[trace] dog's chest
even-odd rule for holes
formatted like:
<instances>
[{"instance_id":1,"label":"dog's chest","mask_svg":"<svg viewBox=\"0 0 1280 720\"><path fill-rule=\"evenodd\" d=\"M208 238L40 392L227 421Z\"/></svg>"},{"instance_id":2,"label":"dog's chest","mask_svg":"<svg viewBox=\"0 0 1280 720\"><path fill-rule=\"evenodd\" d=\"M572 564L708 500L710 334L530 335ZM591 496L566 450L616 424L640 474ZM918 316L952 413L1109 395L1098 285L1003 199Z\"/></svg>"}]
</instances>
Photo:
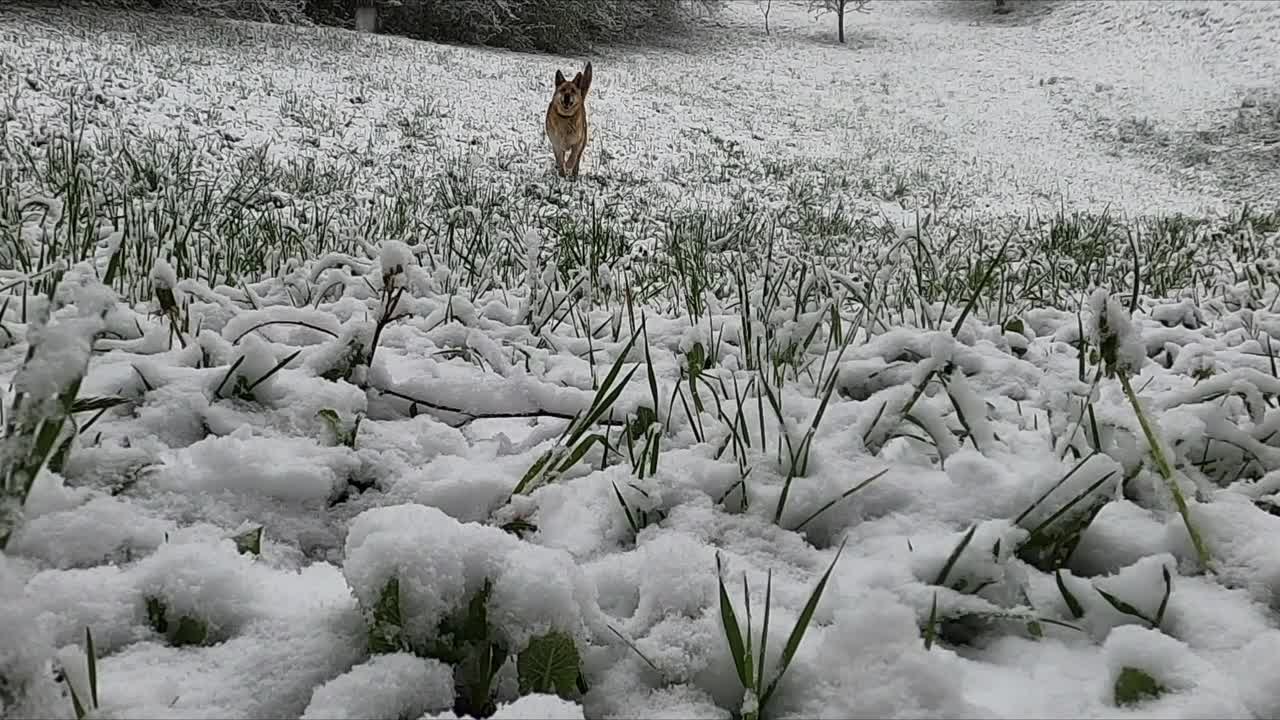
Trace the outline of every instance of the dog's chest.
<instances>
[{"instance_id":1,"label":"dog's chest","mask_svg":"<svg viewBox=\"0 0 1280 720\"><path fill-rule=\"evenodd\" d=\"M546 132L550 140L556 145L565 146L581 142L585 133L585 116L584 109L580 109L577 113L568 117L560 115L553 110L549 110L546 125Z\"/></svg>"}]
</instances>

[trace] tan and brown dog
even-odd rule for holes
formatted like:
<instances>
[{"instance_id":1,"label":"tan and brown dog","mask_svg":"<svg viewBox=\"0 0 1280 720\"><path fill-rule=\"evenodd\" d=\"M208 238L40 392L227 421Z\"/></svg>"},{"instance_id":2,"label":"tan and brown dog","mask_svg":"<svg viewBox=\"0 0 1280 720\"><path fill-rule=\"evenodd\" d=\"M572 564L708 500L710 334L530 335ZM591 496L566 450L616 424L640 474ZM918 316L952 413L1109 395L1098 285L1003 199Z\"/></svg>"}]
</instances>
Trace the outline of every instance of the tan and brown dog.
<instances>
[{"instance_id":1,"label":"tan and brown dog","mask_svg":"<svg viewBox=\"0 0 1280 720\"><path fill-rule=\"evenodd\" d=\"M560 70L556 71L554 95L546 113L545 130L555 155L557 171L561 177L568 173L576 178L587 141L588 122L585 102L592 78L592 66L588 61L583 71L576 74L572 81L568 81Z\"/></svg>"}]
</instances>

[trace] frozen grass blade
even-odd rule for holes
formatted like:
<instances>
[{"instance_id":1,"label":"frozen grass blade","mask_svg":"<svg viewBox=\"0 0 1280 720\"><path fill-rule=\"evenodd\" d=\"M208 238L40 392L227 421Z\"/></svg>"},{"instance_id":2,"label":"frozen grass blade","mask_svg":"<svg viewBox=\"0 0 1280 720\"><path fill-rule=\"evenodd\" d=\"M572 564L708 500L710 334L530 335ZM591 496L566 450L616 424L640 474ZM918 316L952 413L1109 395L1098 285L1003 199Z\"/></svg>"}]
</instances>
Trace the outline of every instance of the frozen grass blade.
<instances>
[{"instance_id":1,"label":"frozen grass blade","mask_svg":"<svg viewBox=\"0 0 1280 720\"><path fill-rule=\"evenodd\" d=\"M797 651L827 584L847 541L842 541L830 565L813 590L787 640L776 673L760 699L761 713L776 690Z\"/></svg>"},{"instance_id":2,"label":"frozen grass blade","mask_svg":"<svg viewBox=\"0 0 1280 720\"><path fill-rule=\"evenodd\" d=\"M247 385L243 391L243 395L250 395L254 389L282 370L301 354L302 350L297 350L286 357L277 363L273 367L252 383Z\"/></svg>"},{"instance_id":3,"label":"frozen grass blade","mask_svg":"<svg viewBox=\"0 0 1280 720\"><path fill-rule=\"evenodd\" d=\"M1190 512L1186 500L1177 484L1174 474L1160 442L1150 424L1126 374L1120 373L1118 377L1125 395L1135 412L1160 474L1165 481L1189 535L1201 567L1209 572L1213 571L1211 556L1202 537L1190 518Z\"/></svg>"},{"instance_id":4,"label":"frozen grass blade","mask_svg":"<svg viewBox=\"0 0 1280 720\"><path fill-rule=\"evenodd\" d=\"M1162 569L1162 577L1164 585L1164 592L1160 604L1154 617L1150 617L1131 604L1099 588L1094 588L1113 608L1124 614L1139 618L1149 624L1152 629L1159 630L1162 623L1172 589L1172 580L1168 569L1166 565Z\"/></svg>"},{"instance_id":5,"label":"frozen grass blade","mask_svg":"<svg viewBox=\"0 0 1280 720\"><path fill-rule=\"evenodd\" d=\"M1139 294L1141 283L1141 279L1140 270L1141 266L1137 238L1132 227L1127 227L1126 232L1133 265L1133 276L1131 296L1128 309L1131 314L1137 311L1139 300Z\"/></svg>"},{"instance_id":6,"label":"frozen grass blade","mask_svg":"<svg viewBox=\"0 0 1280 720\"><path fill-rule=\"evenodd\" d=\"M938 372L936 368L926 373L913 388L913 393L901 410L897 413L894 425L902 422L908 418L913 407L924 394L930 383ZM871 444L871 440L874 436L877 428L886 406L882 404L873 421L868 427L863 436L863 443L874 453L878 453L883 446L884 442ZM885 433L892 432L894 426L890 426ZM892 438L886 437L885 442Z\"/></svg>"},{"instance_id":7,"label":"frozen grass blade","mask_svg":"<svg viewBox=\"0 0 1280 720\"><path fill-rule=\"evenodd\" d=\"M765 598L765 613L759 655L752 653L750 624L744 638L724 583L721 556L717 553L716 557L721 623L739 679L747 696L743 712L743 718L764 718L769 702L792 661L806 632L832 572L845 546L843 541L829 566L811 593L789 635L775 672L766 688L764 682L768 632L770 625L772 590L772 571L768 571ZM746 606L749 623L750 615L750 600L746 596ZM744 576L744 595L747 595L747 584Z\"/></svg>"},{"instance_id":8,"label":"frozen grass blade","mask_svg":"<svg viewBox=\"0 0 1280 720\"><path fill-rule=\"evenodd\" d=\"M642 334L643 332L646 369L653 407L655 415L660 409L658 385L650 350L650 343L647 331L647 318L642 312L641 329Z\"/></svg>"},{"instance_id":9,"label":"frozen grass blade","mask_svg":"<svg viewBox=\"0 0 1280 720\"><path fill-rule=\"evenodd\" d=\"M1057 587L1074 619L1079 619L1083 617L1084 611L1077 598L1069 590L1066 586L1062 578L1060 567L1054 571L1055 581Z\"/></svg>"},{"instance_id":10,"label":"frozen grass blade","mask_svg":"<svg viewBox=\"0 0 1280 720\"><path fill-rule=\"evenodd\" d=\"M616 497L624 512L629 525L635 534L639 533L640 528L628 504L615 483L611 483Z\"/></svg>"},{"instance_id":11,"label":"frozen grass blade","mask_svg":"<svg viewBox=\"0 0 1280 720\"><path fill-rule=\"evenodd\" d=\"M82 720L86 717L87 713L84 706L70 681L68 679L67 684L73 707L73 711L77 720Z\"/></svg>"},{"instance_id":12,"label":"frozen grass blade","mask_svg":"<svg viewBox=\"0 0 1280 720\"><path fill-rule=\"evenodd\" d=\"M652 660L645 655L634 643L615 628L611 624L607 624L608 629L625 644L643 661L653 670L661 676L665 676Z\"/></svg>"},{"instance_id":13,"label":"frozen grass blade","mask_svg":"<svg viewBox=\"0 0 1280 720\"><path fill-rule=\"evenodd\" d=\"M338 334L327 328L322 327L312 323L296 320L266 320L258 323L248 328L232 339L232 345L236 345L245 337L251 333L261 329L265 327L277 325L286 325L302 327L336 338Z\"/></svg>"},{"instance_id":14,"label":"frozen grass blade","mask_svg":"<svg viewBox=\"0 0 1280 720\"><path fill-rule=\"evenodd\" d=\"M731 601L724 584L721 557L717 552L716 559L716 565L718 580L719 603L722 627L728 644L738 677L744 688L749 690L753 688L753 674L748 662L746 645Z\"/></svg>"},{"instance_id":15,"label":"frozen grass blade","mask_svg":"<svg viewBox=\"0 0 1280 720\"><path fill-rule=\"evenodd\" d=\"M96 660L96 653L90 628L85 627L85 637L86 647L85 651L88 668L88 674L91 704L95 709L99 707L98 682Z\"/></svg>"},{"instance_id":16,"label":"frozen grass blade","mask_svg":"<svg viewBox=\"0 0 1280 720\"><path fill-rule=\"evenodd\" d=\"M799 533L805 526L835 505L851 496L888 472L889 467L876 473L842 493L840 496L829 501L808 516L792 530Z\"/></svg>"},{"instance_id":17,"label":"frozen grass blade","mask_svg":"<svg viewBox=\"0 0 1280 720\"><path fill-rule=\"evenodd\" d=\"M1153 627L1159 628L1162 624L1172 589L1172 581L1170 573L1167 566L1162 566L1162 577L1165 587L1162 599L1153 622Z\"/></svg>"},{"instance_id":18,"label":"frozen grass blade","mask_svg":"<svg viewBox=\"0 0 1280 720\"><path fill-rule=\"evenodd\" d=\"M753 651L753 626L749 586L747 574L744 570L742 577L744 608L746 616L745 649L744 663L753 683L757 666L762 665L764 661L763 655L759 656L758 663ZM754 708L758 686L753 684L744 686L747 695L744 700L743 715L752 718L758 717L758 706Z\"/></svg>"},{"instance_id":19,"label":"frozen grass blade","mask_svg":"<svg viewBox=\"0 0 1280 720\"><path fill-rule=\"evenodd\" d=\"M76 683L64 670L62 674L63 680L66 684L72 702L74 714L77 720L83 720L92 711L98 710L100 706L99 702L96 657L96 653L90 629L86 626L84 655L86 664L89 698L82 699L76 691ZM86 708L85 699L90 703Z\"/></svg>"},{"instance_id":20,"label":"frozen grass blade","mask_svg":"<svg viewBox=\"0 0 1280 720\"><path fill-rule=\"evenodd\" d=\"M596 434L583 438L586 433L616 401L638 369L634 366L619 383L617 379L628 354L642 334L637 330L619 354L613 365L594 395L592 403L585 412L574 417L555 446L539 457L521 479L511 493L511 497L525 493L538 479L552 479L565 471L578 461L598 442L607 446L607 442L603 436ZM564 461L557 463L552 462L565 448L572 448Z\"/></svg>"},{"instance_id":21,"label":"frozen grass blade","mask_svg":"<svg viewBox=\"0 0 1280 720\"><path fill-rule=\"evenodd\" d=\"M938 619L937 614L937 592L933 591L930 612L923 631L924 648L929 651L936 639Z\"/></svg>"},{"instance_id":22,"label":"frozen grass blade","mask_svg":"<svg viewBox=\"0 0 1280 720\"><path fill-rule=\"evenodd\" d=\"M946 587L946 582L956 563L972 539L978 526L974 523L969 529L948 557L935 579L934 585Z\"/></svg>"},{"instance_id":23,"label":"frozen grass blade","mask_svg":"<svg viewBox=\"0 0 1280 720\"><path fill-rule=\"evenodd\" d=\"M772 573L772 568L767 570L766 583L765 604L761 635L760 648L758 656L760 659L757 665L757 672L755 684L755 688L763 687L765 682L765 665L767 661L767 650L769 634L771 609Z\"/></svg>"},{"instance_id":24,"label":"frozen grass blade","mask_svg":"<svg viewBox=\"0 0 1280 720\"><path fill-rule=\"evenodd\" d=\"M222 397L222 392L239 367L246 360L246 356L241 355L234 361L223 376L221 380L214 390L214 397ZM153 389L149 387L146 389L150 390ZM145 384L145 377L143 379Z\"/></svg>"},{"instance_id":25,"label":"frozen grass blade","mask_svg":"<svg viewBox=\"0 0 1280 720\"><path fill-rule=\"evenodd\" d=\"M599 418L615 401L638 368L633 368L622 381L615 386L615 382L626 360L627 356L637 341L641 336L640 332L636 332L619 354L599 388L581 423L577 423L574 433L569 436L570 445L589 427L593 425Z\"/></svg>"},{"instance_id":26,"label":"frozen grass blade","mask_svg":"<svg viewBox=\"0 0 1280 720\"><path fill-rule=\"evenodd\" d=\"M32 397L20 391L16 393L5 421L5 431L0 443L0 519L0 552L4 549L21 519L22 510L38 476L46 466L60 470L76 433L74 417L77 397L88 367L89 357L73 358L75 372L64 379L53 397ZM29 348L13 384L22 387L20 378L27 373L36 373L38 365L55 360L41 355L42 344L36 341Z\"/></svg>"},{"instance_id":27,"label":"frozen grass blade","mask_svg":"<svg viewBox=\"0 0 1280 720\"><path fill-rule=\"evenodd\" d=\"M1009 244L1015 236L1013 232L1010 232L987 267L979 283L974 289L972 295L953 325L951 332L953 337L958 336L964 322L980 301L983 291L989 283L996 269L1003 264L1005 259L1004 254Z\"/></svg>"},{"instance_id":28,"label":"frozen grass blade","mask_svg":"<svg viewBox=\"0 0 1280 720\"><path fill-rule=\"evenodd\" d=\"M1045 501L1050 495L1060 487L1091 459L1097 454L1096 450L1094 453L1080 460L1061 478L1048 489L1039 496L1036 500L1014 519L1014 525L1021 524L1023 520Z\"/></svg>"},{"instance_id":29,"label":"frozen grass blade","mask_svg":"<svg viewBox=\"0 0 1280 720\"><path fill-rule=\"evenodd\" d=\"M1033 529L1031 531L1027 543L1031 542L1056 520L1064 515L1079 503L1091 495L1103 484L1116 475L1115 470L1107 473L1086 488L1057 510Z\"/></svg>"}]
</instances>

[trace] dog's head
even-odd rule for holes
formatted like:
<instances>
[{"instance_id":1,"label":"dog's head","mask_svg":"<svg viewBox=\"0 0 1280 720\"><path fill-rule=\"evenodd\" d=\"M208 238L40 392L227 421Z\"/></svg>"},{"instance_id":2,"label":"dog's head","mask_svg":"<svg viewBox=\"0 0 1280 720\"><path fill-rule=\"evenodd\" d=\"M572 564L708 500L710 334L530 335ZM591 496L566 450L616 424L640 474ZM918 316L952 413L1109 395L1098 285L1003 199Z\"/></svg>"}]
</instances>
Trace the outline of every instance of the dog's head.
<instances>
[{"instance_id":1,"label":"dog's head","mask_svg":"<svg viewBox=\"0 0 1280 720\"><path fill-rule=\"evenodd\" d=\"M592 67L589 61L583 71L577 73L572 80L567 80L561 71L557 70L555 77L555 88L552 102L558 113L565 115L573 115L582 104L590 87L592 76Z\"/></svg>"}]
</instances>

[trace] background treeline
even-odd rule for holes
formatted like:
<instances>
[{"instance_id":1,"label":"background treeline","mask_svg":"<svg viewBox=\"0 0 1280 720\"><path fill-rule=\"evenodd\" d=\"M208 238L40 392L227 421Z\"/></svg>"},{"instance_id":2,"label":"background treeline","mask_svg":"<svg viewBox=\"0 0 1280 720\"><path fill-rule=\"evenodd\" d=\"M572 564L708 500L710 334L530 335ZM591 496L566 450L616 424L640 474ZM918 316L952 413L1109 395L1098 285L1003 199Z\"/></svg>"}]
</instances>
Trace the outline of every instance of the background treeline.
<instances>
[{"instance_id":1,"label":"background treeline","mask_svg":"<svg viewBox=\"0 0 1280 720\"><path fill-rule=\"evenodd\" d=\"M353 27L359 6L377 6L379 31L434 41L489 45L520 50L573 51L624 39L633 40L676 29L724 4L725 0L90 0L91 5L127 9L152 10L283 23L309 23Z\"/></svg>"}]
</instances>

